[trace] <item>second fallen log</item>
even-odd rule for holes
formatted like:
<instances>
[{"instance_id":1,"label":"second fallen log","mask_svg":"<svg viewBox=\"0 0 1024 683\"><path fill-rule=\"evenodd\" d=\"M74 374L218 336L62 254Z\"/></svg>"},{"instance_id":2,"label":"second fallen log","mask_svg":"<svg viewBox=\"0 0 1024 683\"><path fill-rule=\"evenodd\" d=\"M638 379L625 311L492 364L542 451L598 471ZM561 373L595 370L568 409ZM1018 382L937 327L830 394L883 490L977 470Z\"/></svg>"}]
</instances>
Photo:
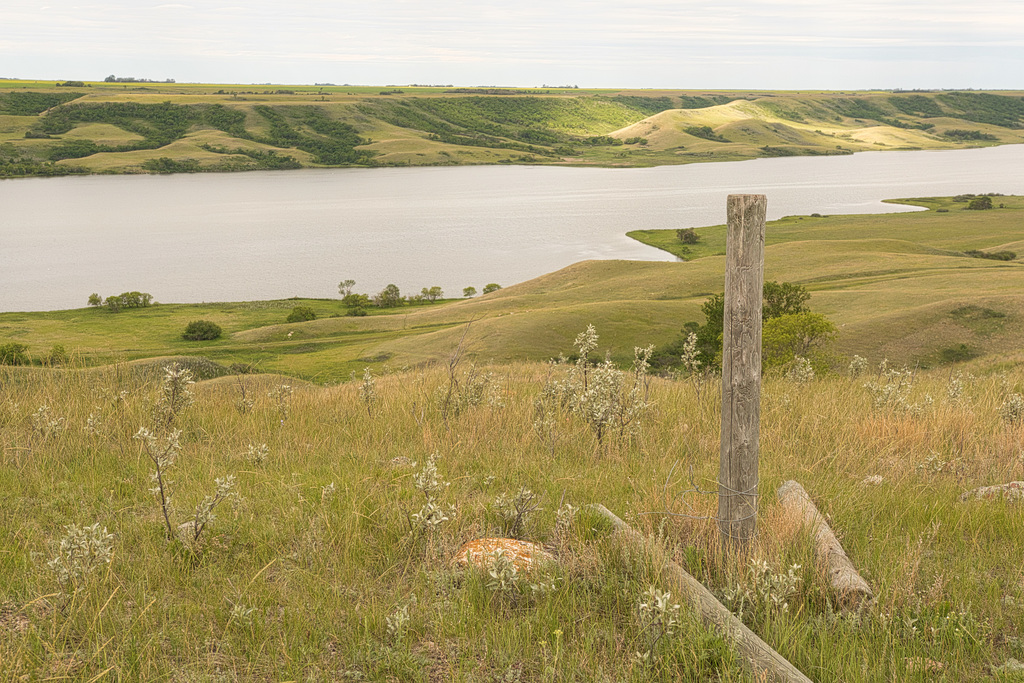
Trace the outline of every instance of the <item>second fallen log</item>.
<instances>
[{"instance_id":1,"label":"second fallen log","mask_svg":"<svg viewBox=\"0 0 1024 683\"><path fill-rule=\"evenodd\" d=\"M800 517L803 525L810 530L814 538L814 550L816 559L825 566L830 584L842 603L851 608L874 598L872 589L855 568L834 533L805 490L798 482L790 480L783 483L778 490L778 498L784 509Z\"/></svg>"}]
</instances>

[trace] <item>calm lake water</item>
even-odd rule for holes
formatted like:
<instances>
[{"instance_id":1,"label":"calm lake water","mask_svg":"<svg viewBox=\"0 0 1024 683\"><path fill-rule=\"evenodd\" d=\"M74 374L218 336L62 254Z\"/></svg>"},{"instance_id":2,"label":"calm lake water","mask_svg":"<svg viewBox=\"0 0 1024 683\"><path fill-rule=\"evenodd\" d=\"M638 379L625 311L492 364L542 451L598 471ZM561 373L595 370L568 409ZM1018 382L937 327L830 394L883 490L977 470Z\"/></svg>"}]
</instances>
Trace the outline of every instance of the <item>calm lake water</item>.
<instances>
[{"instance_id":1,"label":"calm lake water","mask_svg":"<svg viewBox=\"0 0 1024 683\"><path fill-rule=\"evenodd\" d=\"M448 296L459 296L463 287L517 283L586 259L672 260L665 254L624 237L627 230L724 224L727 194L766 193L769 219L795 214L875 213L914 210L879 203L886 198L990 192L1024 195L1024 144L975 150L865 153L840 157L798 157L640 169L593 169L509 166L325 170L161 176L103 176L0 180L0 311L51 310L84 306L91 291L105 296L128 290L146 291L162 302L257 300L293 296L332 297L340 279L356 279L356 291L373 293L394 282L406 294L439 284Z\"/></svg>"}]
</instances>

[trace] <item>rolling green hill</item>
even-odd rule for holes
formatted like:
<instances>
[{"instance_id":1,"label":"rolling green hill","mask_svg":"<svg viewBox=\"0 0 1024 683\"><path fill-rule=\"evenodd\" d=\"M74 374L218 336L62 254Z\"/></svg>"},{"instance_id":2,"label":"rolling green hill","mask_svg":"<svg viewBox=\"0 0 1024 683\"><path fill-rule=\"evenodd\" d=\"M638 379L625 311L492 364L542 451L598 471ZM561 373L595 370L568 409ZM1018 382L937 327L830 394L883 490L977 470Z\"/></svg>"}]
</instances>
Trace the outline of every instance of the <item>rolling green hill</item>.
<instances>
[{"instance_id":1,"label":"rolling green hill","mask_svg":"<svg viewBox=\"0 0 1024 683\"><path fill-rule=\"evenodd\" d=\"M723 289L725 226L697 228L700 241L685 253L673 230L631 232L632 237L690 258L685 262L589 261L473 299L404 307L363 317L348 317L338 300L306 300L213 304L165 304L113 314L101 309L0 314L0 344L14 342L28 345L30 354L41 358L57 343L88 364L179 354L202 355L226 366L236 363L322 382L343 380L367 366L396 368L445 360L463 340L467 355L480 361L546 360L571 351L573 337L590 323L598 327L604 349L623 362L632 356L633 345L662 344L675 338L686 321L704 322L699 307L708 296ZM979 255L1024 248L1024 198L997 196L992 211L966 210L968 197L902 200L931 210L911 213L823 217L793 216L769 223L766 238L766 279L798 283L810 290L812 309L825 314L839 327L837 351L877 360L932 365L975 356L990 364L1015 362L1024 355L1024 264L1019 257L1004 262ZM224 338L207 342L187 342L179 338L187 322L197 319L213 320L225 330ZM291 307L311 305L320 319L302 323L285 323Z\"/></svg>"},{"instance_id":2,"label":"rolling green hill","mask_svg":"<svg viewBox=\"0 0 1024 683\"><path fill-rule=\"evenodd\" d=\"M401 87L380 89L345 86L244 86L161 83L85 83L69 87L48 82L0 80L0 177L78 173L196 172L311 167L507 163L642 166L777 156L838 154L887 149L945 149L1024 142L1024 98L1017 92L852 93L563 90Z\"/></svg>"}]
</instances>

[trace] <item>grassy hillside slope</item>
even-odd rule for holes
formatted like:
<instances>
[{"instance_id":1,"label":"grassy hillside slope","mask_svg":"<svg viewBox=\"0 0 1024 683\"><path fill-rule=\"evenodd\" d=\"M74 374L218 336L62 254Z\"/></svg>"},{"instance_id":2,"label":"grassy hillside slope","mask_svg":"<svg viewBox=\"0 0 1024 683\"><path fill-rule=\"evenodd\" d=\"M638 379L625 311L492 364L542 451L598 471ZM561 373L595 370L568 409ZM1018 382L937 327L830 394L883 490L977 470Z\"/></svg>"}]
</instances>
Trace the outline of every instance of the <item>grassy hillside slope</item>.
<instances>
[{"instance_id":1,"label":"grassy hillside slope","mask_svg":"<svg viewBox=\"0 0 1024 683\"><path fill-rule=\"evenodd\" d=\"M102 309L0 314L0 343L26 343L32 356L40 359L56 343L88 364L178 354L203 355L226 366L236 363L324 382L344 380L366 368L395 368L445 360L462 342L466 355L479 361L545 360L571 351L572 338L591 323L602 336L602 348L622 362L631 358L633 345L662 344L675 338L686 321L704 322L699 308L706 297L723 289L725 227L697 228L700 241L685 251L672 230L630 233L639 240L686 256L687 262L589 261L473 299L404 307L351 318L337 299L213 304L165 304L113 314ZM839 328L837 351L877 360L933 365L979 356L996 365L1024 359L1024 262L971 257L966 251L990 252L1024 250L1024 197L993 197L996 208L985 211L967 210L965 198L932 198L901 201L931 209L914 213L822 217L794 216L771 222L766 230L766 279L799 283L812 292L811 309L826 314ZM213 342L186 342L179 337L189 320L208 319L223 327L226 336ZM284 323L292 306L312 306L320 319L303 323Z\"/></svg>"},{"instance_id":2,"label":"grassy hillside slope","mask_svg":"<svg viewBox=\"0 0 1024 683\"><path fill-rule=\"evenodd\" d=\"M657 562L617 544L606 523L584 506L601 502L653 539L656 556L675 560L712 590L772 647L815 681L1016 681L1010 660L1024 658L1024 583L1019 558L1024 512L1021 501L957 499L971 488L1024 478L1024 423L1000 415L1024 385L1020 371L978 378L944 372L916 373L908 402L937 399L923 410L874 405L864 378L834 376L805 383L770 376L762 392L758 536L749 551L732 556L720 552L713 493L718 474L718 383L653 380L632 430L612 430L601 444L581 416L552 400L550 380L564 381L567 369L533 363L455 370L454 408L443 410L453 386L446 367L399 372L341 386L317 387L270 375L220 378L191 386L195 402L175 412L177 458L162 467L175 503L165 521L139 427L155 429L162 387L129 364L85 371L0 367L0 663L10 680L455 681L754 681L726 641L703 625ZM854 613L844 613L812 551L812 536L775 499L780 482L795 478L805 486L878 598ZM557 552L557 563L528 572L464 571L452 565L463 541L492 535L521 537ZM197 543L178 531L229 477L239 497L220 503ZM670 592L677 626L662 637L642 610L652 588Z\"/></svg>"},{"instance_id":3,"label":"grassy hillside slope","mask_svg":"<svg viewBox=\"0 0 1024 683\"><path fill-rule=\"evenodd\" d=\"M438 165L510 163L637 166L888 149L942 149L1024 142L1024 99L1020 93L944 92L913 94L896 93L740 92L488 89L406 87L377 89L345 86L227 86L163 83L62 83L0 80L0 177L106 172L115 173L221 171L336 166Z\"/></svg>"}]
</instances>

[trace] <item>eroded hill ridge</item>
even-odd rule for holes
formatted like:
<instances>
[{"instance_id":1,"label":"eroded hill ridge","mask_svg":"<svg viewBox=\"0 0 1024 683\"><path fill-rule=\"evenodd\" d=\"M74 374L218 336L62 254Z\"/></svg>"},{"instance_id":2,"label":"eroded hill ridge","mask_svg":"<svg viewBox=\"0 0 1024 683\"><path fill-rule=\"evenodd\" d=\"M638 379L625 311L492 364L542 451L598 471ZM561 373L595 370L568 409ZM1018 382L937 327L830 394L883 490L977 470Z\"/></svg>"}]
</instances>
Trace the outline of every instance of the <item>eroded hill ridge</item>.
<instances>
[{"instance_id":1,"label":"eroded hill ridge","mask_svg":"<svg viewBox=\"0 0 1024 683\"><path fill-rule=\"evenodd\" d=\"M547 90L408 88L206 86L182 84L89 84L72 88L42 82L0 81L0 177L106 172L117 173L219 171L313 167L517 163L573 165L642 166L777 156L847 154L868 150L947 149L1024 142L1024 96L1014 92L843 93Z\"/></svg>"}]
</instances>

